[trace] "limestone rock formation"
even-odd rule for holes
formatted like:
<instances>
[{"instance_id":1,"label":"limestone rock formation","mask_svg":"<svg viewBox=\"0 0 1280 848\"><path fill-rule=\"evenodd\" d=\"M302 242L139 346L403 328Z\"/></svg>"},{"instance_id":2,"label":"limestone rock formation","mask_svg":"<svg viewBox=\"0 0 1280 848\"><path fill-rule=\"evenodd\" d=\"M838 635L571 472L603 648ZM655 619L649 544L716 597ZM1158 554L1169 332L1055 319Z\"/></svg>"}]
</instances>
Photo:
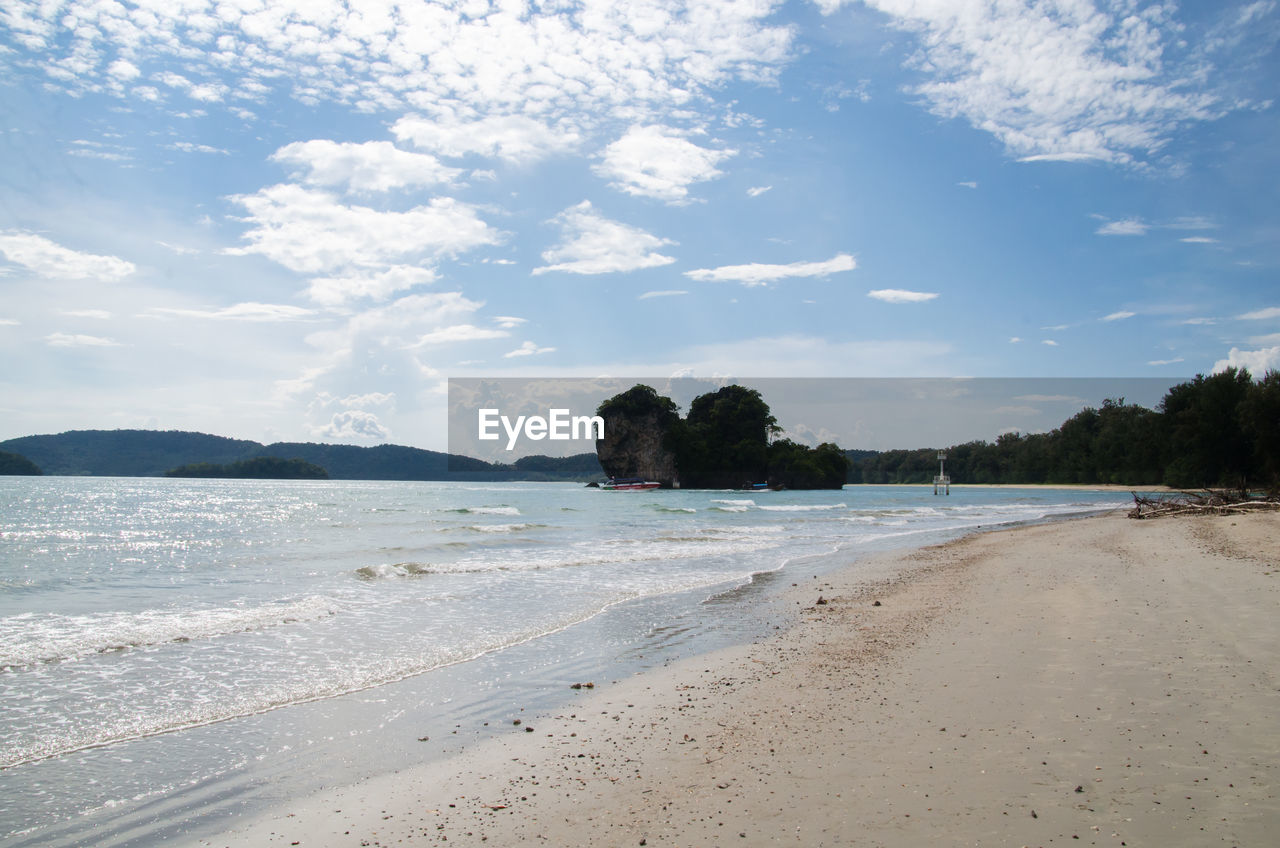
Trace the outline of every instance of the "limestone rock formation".
<instances>
[{"instance_id":1,"label":"limestone rock formation","mask_svg":"<svg viewBox=\"0 0 1280 848\"><path fill-rule=\"evenodd\" d=\"M679 486L674 454L665 444L667 435L679 419L674 404L648 386L639 385L601 404L598 412L604 419L604 438L597 440L597 457L606 475L619 478L636 477L661 483L663 487Z\"/></svg>"}]
</instances>

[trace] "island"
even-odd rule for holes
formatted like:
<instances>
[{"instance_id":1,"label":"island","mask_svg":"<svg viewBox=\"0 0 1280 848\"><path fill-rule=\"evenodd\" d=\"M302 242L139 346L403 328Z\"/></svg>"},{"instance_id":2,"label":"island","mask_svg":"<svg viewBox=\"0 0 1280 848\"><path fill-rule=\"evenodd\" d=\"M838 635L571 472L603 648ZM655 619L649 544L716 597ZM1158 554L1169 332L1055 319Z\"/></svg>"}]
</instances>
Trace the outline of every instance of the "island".
<instances>
[{"instance_id":1,"label":"island","mask_svg":"<svg viewBox=\"0 0 1280 848\"><path fill-rule=\"evenodd\" d=\"M597 441L597 458L607 476L619 478L639 478L660 483L664 488L733 488L839 489L845 483L850 461L837 445L825 443L812 448L781 437L782 431L759 391L734 384L694 398L687 416L681 419L676 404L647 385L640 384L601 403L596 412L605 420L605 437Z\"/></svg>"},{"instance_id":2,"label":"island","mask_svg":"<svg viewBox=\"0 0 1280 848\"><path fill-rule=\"evenodd\" d=\"M330 476L327 469L298 458L286 459L275 457L256 457L225 464L201 462L184 465L165 471L165 477L188 478L272 479L328 480Z\"/></svg>"}]
</instances>

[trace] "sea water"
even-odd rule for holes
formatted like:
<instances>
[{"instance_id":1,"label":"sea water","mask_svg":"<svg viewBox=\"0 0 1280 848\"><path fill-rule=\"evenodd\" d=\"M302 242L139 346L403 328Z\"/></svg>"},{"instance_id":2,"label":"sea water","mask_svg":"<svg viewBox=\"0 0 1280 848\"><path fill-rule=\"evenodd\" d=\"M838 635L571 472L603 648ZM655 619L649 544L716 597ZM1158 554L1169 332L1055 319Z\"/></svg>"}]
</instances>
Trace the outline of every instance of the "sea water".
<instances>
[{"instance_id":1,"label":"sea water","mask_svg":"<svg viewBox=\"0 0 1280 848\"><path fill-rule=\"evenodd\" d=\"M821 572L875 550L942 540L962 533L1117 508L1125 499L1116 493L953 487L949 496L933 496L929 487L858 487L819 492L601 491L578 484L183 480L140 478L0 478L0 834L5 844L147 844L176 835L215 831L231 817L320 788L454 751L465 740L593 674L617 674L762 632L770 617L771 576Z\"/></svg>"}]
</instances>

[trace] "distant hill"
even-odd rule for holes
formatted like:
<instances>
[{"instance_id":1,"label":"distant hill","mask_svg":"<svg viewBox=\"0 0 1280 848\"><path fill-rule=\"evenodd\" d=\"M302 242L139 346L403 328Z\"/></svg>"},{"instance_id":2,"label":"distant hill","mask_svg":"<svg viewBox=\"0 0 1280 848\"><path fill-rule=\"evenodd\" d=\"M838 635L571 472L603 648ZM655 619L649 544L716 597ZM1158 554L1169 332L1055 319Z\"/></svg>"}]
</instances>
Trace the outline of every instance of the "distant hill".
<instances>
[{"instance_id":1,"label":"distant hill","mask_svg":"<svg viewBox=\"0 0 1280 848\"><path fill-rule=\"evenodd\" d=\"M562 458L528 457L510 465L494 464L468 457L397 445L359 446L312 443L277 442L269 445L196 432L141 430L77 430L57 434L28 436L0 442L0 450L23 455L50 476L162 476L170 469L198 464L227 465L260 457L296 458L327 470L331 479L392 480L591 480L602 474L593 454Z\"/></svg>"},{"instance_id":2,"label":"distant hill","mask_svg":"<svg viewBox=\"0 0 1280 848\"><path fill-rule=\"evenodd\" d=\"M166 472L165 477L192 478L263 479L323 480L331 479L326 469L300 459L285 459L264 456L239 461L226 465L199 463L181 466Z\"/></svg>"},{"instance_id":3,"label":"distant hill","mask_svg":"<svg viewBox=\"0 0 1280 848\"><path fill-rule=\"evenodd\" d=\"M226 464L252 455L263 447L255 442L183 431L115 430L81 430L52 435L37 435L8 440L0 444L0 450L15 452L27 457L50 475L93 476L162 476L167 469L196 462Z\"/></svg>"},{"instance_id":4,"label":"distant hill","mask_svg":"<svg viewBox=\"0 0 1280 848\"><path fill-rule=\"evenodd\" d=\"M42 475L42 470L27 458L19 454L8 452L0 452L0 475L10 476L14 475L31 476Z\"/></svg>"}]
</instances>

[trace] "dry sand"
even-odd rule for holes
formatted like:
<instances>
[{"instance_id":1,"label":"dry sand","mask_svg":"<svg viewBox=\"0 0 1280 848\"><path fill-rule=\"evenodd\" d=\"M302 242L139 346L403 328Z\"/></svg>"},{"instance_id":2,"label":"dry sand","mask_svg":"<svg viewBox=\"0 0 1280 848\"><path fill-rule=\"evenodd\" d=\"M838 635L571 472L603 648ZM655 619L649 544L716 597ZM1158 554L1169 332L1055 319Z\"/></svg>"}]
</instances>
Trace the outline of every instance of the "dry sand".
<instances>
[{"instance_id":1,"label":"dry sand","mask_svg":"<svg viewBox=\"0 0 1280 848\"><path fill-rule=\"evenodd\" d=\"M881 560L878 573L898 576L869 585L865 564L821 580L794 577L797 626L763 642L690 660L583 692L574 706L559 714L533 718L451 760L307 799L200 845L388 846L405 844L598 846L1071 845L1144 846L1275 845L1280 827L1280 514L1132 521L1118 515L986 534Z\"/></svg>"}]
</instances>

